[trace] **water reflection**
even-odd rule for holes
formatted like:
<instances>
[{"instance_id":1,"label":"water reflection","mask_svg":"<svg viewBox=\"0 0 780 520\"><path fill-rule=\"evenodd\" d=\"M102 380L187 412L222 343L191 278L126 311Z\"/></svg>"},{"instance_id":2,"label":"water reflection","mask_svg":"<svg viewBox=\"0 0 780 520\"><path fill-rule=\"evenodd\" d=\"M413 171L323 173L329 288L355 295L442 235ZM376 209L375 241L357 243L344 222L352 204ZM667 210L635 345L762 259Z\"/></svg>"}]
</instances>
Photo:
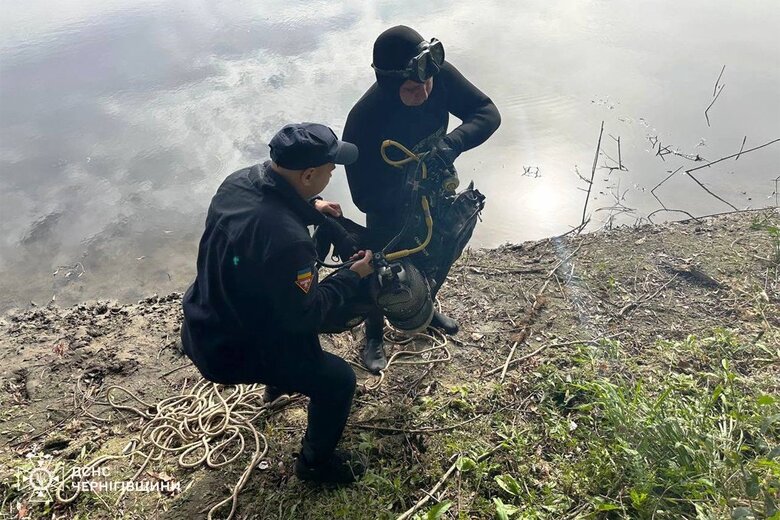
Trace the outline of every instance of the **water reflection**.
<instances>
[{"instance_id":1,"label":"water reflection","mask_svg":"<svg viewBox=\"0 0 780 520\"><path fill-rule=\"evenodd\" d=\"M489 142L458 160L463 181L474 179L489 201L473 242L478 247L545 237L579 224L584 196L575 170L588 177L601 121L605 120L605 136L590 207L614 206L616 196L635 212L623 216L628 223L660 207L648 191L676 168L689 162L680 155L659 157L658 142L672 150L713 159L736 152L746 135L748 148L780 136L776 31L780 15L770 1L739 5L692 2L511 2L326 2L151 2L89 2L8 4L0 20L0 283L0 308L57 297L64 302L97 297L135 298L144 294L182 289L192 276L197 243L209 198L223 178L236 168L262 160L269 137L286 121L322 120L340 130L349 108L373 81L370 67L373 38L390 25L406 23L445 42L448 58L494 99L504 118L502 128ZM780 157L778 145L701 172L707 186L740 208L770 203ZM699 214L729 209L678 174L658 191L666 205ZM325 195L343 202L349 217L362 218L350 203L346 183L337 173ZM702 114L712 98L713 82L724 63L724 91L710 112L711 128ZM621 161L628 171L608 170L621 138ZM64 277L57 267L83 265L83 274ZM594 226L605 220L607 212L593 212Z\"/></svg>"}]
</instances>

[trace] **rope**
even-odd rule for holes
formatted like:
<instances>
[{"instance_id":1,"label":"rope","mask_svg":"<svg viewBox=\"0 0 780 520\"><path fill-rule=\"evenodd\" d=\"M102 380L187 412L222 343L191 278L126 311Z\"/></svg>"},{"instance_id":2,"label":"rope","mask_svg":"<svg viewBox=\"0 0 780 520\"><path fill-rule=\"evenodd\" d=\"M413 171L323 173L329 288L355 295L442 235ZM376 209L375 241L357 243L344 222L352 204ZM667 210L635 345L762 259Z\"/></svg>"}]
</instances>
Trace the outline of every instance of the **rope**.
<instances>
[{"instance_id":1,"label":"rope","mask_svg":"<svg viewBox=\"0 0 780 520\"><path fill-rule=\"evenodd\" d=\"M372 383L364 383L360 385L367 391L373 391L380 387L384 381L387 371L394 365L410 365L446 362L452 359L448 347L449 339L446 334L436 329L430 329L433 334L418 333L408 336L388 326L383 335L385 341L398 345L406 345L419 338L427 338L433 342L433 346L419 350L402 350L394 352L389 359L385 368L379 371L377 379ZM425 355L439 350L443 350L443 356L431 359L425 359ZM362 365L348 360L348 363L364 372L374 375ZM416 360L408 358L413 356L424 358Z\"/></svg>"},{"instance_id":2,"label":"rope","mask_svg":"<svg viewBox=\"0 0 780 520\"><path fill-rule=\"evenodd\" d=\"M205 466L214 470L237 461L248 448L252 447L252 456L244 471L233 487L230 495L210 508L207 515L208 520L213 520L216 511L230 504L230 510L225 520L231 520L236 512L238 497L253 471L269 450L266 437L260 433L254 423L274 410L291 402L290 398L280 398L270 404L263 402L264 385L218 385L202 379L191 388L153 404L146 401L123 386L113 385L106 389L106 401L98 402L93 395L92 387L83 388L80 377L75 387L82 396L80 407L84 411L87 404L108 404L115 410L140 417L143 425L139 434L128 443L120 455L101 455L80 468L82 473L89 474L107 462L114 460L128 459L131 466L141 463L130 481L135 481L146 469L150 463L162 461L165 456L174 456L180 467L189 469ZM389 369L394 366L439 363L451 360L446 334L433 328L431 334L420 333L408 336L388 326L383 336L387 342L402 346L421 338L431 340L432 346L417 350L406 349L394 352L376 380L362 385L368 391L376 390L381 386ZM81 486L68 486L73 477L71 473L60 482L55 494L57 501L66 504L74 502L81 493ZM364 366L348 361L353 366L366 372ZM120 503L125 493L124 488L115 502ZM427 359L434 352L440 352L439 356Z\"/></svg>"},{"instance_id":3,"label":"rope","mask_svg":"<svg viewBox=\"0 0 780 520\"><path fill-rule=\"evenodd\" d=\"M138 478L150 462L160 462L165 455L175 455L181 468L196 468L204 465L214 470L234 462L244 453L248 446L252 446L252 458L233 488L231 495L210 508L207 518L212 520L216 511L230 502L231 507L226 519L230 520L235 513L238 497L251 473L268 451L268 441L253 423L263 416L267 416L272 407L263 401L263 385L222 386L201 379L192 389L159 401L156 405L148 403L124 387L116 385L109 387L106 392L108 402L113 409L130 412L146 422L138 435L129 443L121 455L102 455L89 463L81 470L93 470L111 460L129 458L131 466L138 457L143 461L131 480ZM67 504L75 501L82 489L77 486L69 496L63 494L72 475L66 475L56 491L57 501ZM271 404L276 408L289 402L280 399ZM121 402L116 401L123 393L126 399ZM124 489L117 500L117 505L124 495Z\"/></svg>"}]
</instances>

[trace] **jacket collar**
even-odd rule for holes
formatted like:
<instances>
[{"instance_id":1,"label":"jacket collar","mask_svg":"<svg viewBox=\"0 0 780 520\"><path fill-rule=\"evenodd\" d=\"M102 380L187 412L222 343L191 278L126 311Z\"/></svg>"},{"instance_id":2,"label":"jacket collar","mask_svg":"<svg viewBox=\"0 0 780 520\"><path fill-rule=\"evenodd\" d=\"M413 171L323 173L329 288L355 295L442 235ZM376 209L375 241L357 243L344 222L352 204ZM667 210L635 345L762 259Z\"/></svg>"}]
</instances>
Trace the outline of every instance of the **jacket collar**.
<instances>
[{"instance_id":1,"label":"jacket collar","mask_svg":"<svg viewBox=\"0 0 780 520\"><path fill-rule=\"evenodd\" d=\"M290 209L302 220L305 225L317 225L323 222L323 217L321 213L315 209L313 205L301 197L287 181L270 167L271 162L267 161L253 167L252 181L261 192L267 192L272 193L281 198L285 205Z\"/></svg>"}]
</instances>

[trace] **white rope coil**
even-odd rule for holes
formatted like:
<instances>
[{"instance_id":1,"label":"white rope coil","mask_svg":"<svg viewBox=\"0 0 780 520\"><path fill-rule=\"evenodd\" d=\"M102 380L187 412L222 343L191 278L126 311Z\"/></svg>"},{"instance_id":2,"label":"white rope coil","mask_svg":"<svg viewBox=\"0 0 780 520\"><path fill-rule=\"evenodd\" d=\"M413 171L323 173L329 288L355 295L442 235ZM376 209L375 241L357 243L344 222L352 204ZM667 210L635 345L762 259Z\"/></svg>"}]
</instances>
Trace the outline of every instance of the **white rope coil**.
<instances>
[{"instance_id":1,"label":"white rope coil","mask_svg":"<svg viewBox=\"0 0 780 520\"><path fill-rule=\"evenodd\" d=\"M99 456L81 468L82 474L89 474L108 461L128 458L132 466L140 459L140 466L130 480L136 480L146 469L150 462L161 462L165 456L175 456L179 467L190 469L205 466L214 469L233 463L251 446L253 456L229 496L209 509L207 519L212 520L216 511L229 503L231 507L225 520L230 520L236 512L238 497L251 473L268 451L268 444L264 435L259 432L255 422L270 412L295 400L285 396L269 404L263 401L264 385L219 385L202 379L191 388L153 404L145 401L123 386L115 385L106 389L107 402L97 402L91 387L83 390L80 377L75 387L81 395L79 406L84 412L90 404L106 404L117 410L130 413L141 418L142 426L140 433L130 441L121 454ZM417 350L401 350L393 353L386 367L374 382L362 384L370 392L380 387L390 366L438 363L451 360L447 336L438 330L433 330L432 334L418 334L406 336L390 328L383 336L387 342L405 346L419 338L427 338L433 342L433 346ZM68 486L74 475L66 475L56 490L56 500L65 504L75 502L81 491L81 486ZM107 419L88 414L102 423ZM351 365L365 371L364 367L350 361ZM124 489L116 500L117 505L124 495ZM432 353L438 351L442 354L431 359Z\"/></svg>"}]
</instances>

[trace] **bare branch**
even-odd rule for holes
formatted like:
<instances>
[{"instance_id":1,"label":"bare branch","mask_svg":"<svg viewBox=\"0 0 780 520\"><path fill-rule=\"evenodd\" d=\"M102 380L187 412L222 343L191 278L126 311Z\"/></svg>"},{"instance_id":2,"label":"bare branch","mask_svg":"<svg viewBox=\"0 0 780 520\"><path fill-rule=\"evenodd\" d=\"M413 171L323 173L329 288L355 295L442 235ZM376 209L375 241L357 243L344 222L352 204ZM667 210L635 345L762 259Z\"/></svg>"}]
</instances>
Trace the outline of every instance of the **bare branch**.
<instances>
[{"instance_id":1,"label":"bare branch","mask_svg":"<svg viewBox=\"0 0 780 520\"><path fill-rule=\"evenodd\" d=\"M704 112L705 116L708 126L711 126L710 123L708 116L708 111L713 105L720 95L723 90L725 86L723 83L717 91L717 93L711 102L705 110Z\"/></svg>"},{"instance_id":2,"label":"bare branch","mask_svg":"<svg viewBox=\"0 0 780 520\"><path fill-rule=\"evenodd\" d=\"M724 64L716 81L713 92L713 96L715 96L717 91L719 82L722 76L725 69L725 64Z\"/></svg>"},{"instance_id":3,"label":"bare branch","mask_svg":"<svg viewBox=\"0 0 780 520\"><path fill-rule=\"evenodd\" d=\"M727 201L714 193L710 190L694 176L689 172L691 171L686 171L686 174L708 193L717 199L726 204L736 211L739 211L737 207Z\"/></svg>"},{"instance_id":4,"label":"bare branch","mask_svg":"<svg viewBox=\"0 0 780 520\"><path fill-rule=\"evenodd\" d=\"M567 236L571 234L579 234L582 229L590 222L590 218L588 218L585 222L560 235L552 237L551 236L551 240L559 239Z\"/></svg>"},{"instance_id":5,"label":"bare branch","mask_svg":"<svg viewBox=\"0 0 780 520\"><path fill-rule=\"evenodd\" d=\"M658 141L658 136L647 136L648 139L651 144L653 149L654 149L659 140Z\"/></svg>"},{"instance_id":6,"label":"bare branch","mask_svg":"<svg viewBox=\"0 0 780 520\"><path fill-rule=\"evenodd\" d=\"M655 193L656 188L657 189L663 184L670 178L683 168L681 166L672 172L663 180L659 183L652 189L651 190L651 194L655 197L664 209L668 209L666 207L660 199Z\"/></svg>"},{"instance_id":7,"label":"bare branch","mask_svg":"<svg viewBox=\"0 0 780 520\"><path fill-rule=\"evenodd\" d=\"M780 176L779 176L774 179L775 188L775 192L774 195L775 195L776 207L780 206L778 203L778 186L780 183Z\"/></svg>"},{"instance_id":8,"label":"bare branch","mask_svg":"<svg viewBox=\"0 0 780 520\"><path fill-rule=\"evenodd\" d=\"M575 168L575 172L579 179L580 179L585 182L585 183L590 184L590 181L581 174L578 169L577 165L575 165L574 170ZM577 188L580 189L583 191L585 191L585 190L581 188Z\"/></svg>"},{"instance_id":9,"label":"bare branch","mask_svg":"<svg viewBox=\"0 0 780 520\"><path fill-rule=\"evenodd\" d=\"M589 184L586 198L585 203L583 209L583 213L581 223L584 223L586 219L586 212L596 170L600 147L604 126L604 121L602 121L599 136L595 155L592 168L592 172Z\"/></svg>"},{"instance_id":10,"label":"bare branch","mask_svg":"<svg viewBox=\"0 0 780 520\"><path fill-rule=\"evenodd\" d=\"M747 136L746 135L743 139L743 141L740 150L735 159L735 161L738 160L743 150L745 145Z\"/></svg>"},{"instance_id":11,"label":"bare branch","mask_svg":"<svg viewBox=\"0 0 780 520\"><path fill-rule=\"evenodd\" d=\"M765 147L780 141L780 138L774 140L748 150L738 152L738 153L719 159L689 170L686 170L686 173L690 174L692 172L703 168L708 167L741 154L746 154L751 152Z\"/></svg>"},{"instance_id":12,"label":"bare branch","mask_svg":"<svg viewBox=\"0 0 780 520\"><path fill-rule=\"evenodd\" d=\"M676 212L683 213L689 216L693 220L700 222L700 219L695 216L684 210L672 209L662 208L664 209L659 209L652 212L647 216L648 221L654 223L652 220L652 216L660 212Z\"/></svg>"}]
</instances>

